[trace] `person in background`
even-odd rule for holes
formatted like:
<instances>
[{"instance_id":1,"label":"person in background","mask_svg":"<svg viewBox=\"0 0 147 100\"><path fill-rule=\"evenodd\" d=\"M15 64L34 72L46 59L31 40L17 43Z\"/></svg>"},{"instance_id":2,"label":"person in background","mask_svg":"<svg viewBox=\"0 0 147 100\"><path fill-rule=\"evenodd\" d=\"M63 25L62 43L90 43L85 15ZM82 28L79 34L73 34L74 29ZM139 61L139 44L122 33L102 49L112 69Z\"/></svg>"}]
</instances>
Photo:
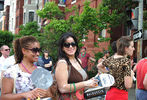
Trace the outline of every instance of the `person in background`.
<instances>
[{"instance_id":1,"label":"person in background","mask_svg":"<svg viewBox=\"0 0 147 100\"><path fill-rule=\"evenodd\" d=\"M3 71L7 69L8 68L4 66L4 65L5 60L9 57L10 52L10 48L6 45L2 45L4 46L1 46L0 50L1 54L0 61L0 89L1 87L1 80L3 72Z\"/></svg>"},{"instance_id":2,"label":"person in background","mask_svg":"<svg viewBox=\"0 0 147 100\"><path fill-rule=\"evenodd\" d=\"M96 60L89 55L86 51L86 47L82 47L80 50L80 52L79 57L82 63L82 66L87 73L88 67L88 62L89 58L90 60L95 62Z\"/></svg>"},{"instance_id":3,"label":"person in background","mask_svg":"<svg viewBox=\"0 0 147 100\"><path fill-rule=\"evenodd\" d=\"M39 57L38 61L34 63L34 64L42 67L48 70L48 71L52 71L52 65L53 67L52 59L49 55L49 52L46 50L43 51L43 56L41 57Z\"/></svg>"},{"instance_id":4,"label":"person in background","mask_svg":"<svg viewBox=\"0 0 147 100\"><path fill-rule=\"evenodd\" d=\"M133 70L134 71L138 72L137 73L137 85L136 96L136 100L146 100L147 98L147 78L146 80L147 76L146 78L147 74L147 45L144 50L145 58L142 58L136 65Z\"/></svg>"},{"instance_id":5,"label":"person in background","mask_svg":"<svg viewBox=\"0 0 147 100\"><path fill-rule=\"evenodd\" d=\"M114 40L111 44L111 47L114 55L115 53L116 55L117 51L116 40L115 42Z\"/></svg>"},{"instance_id":6,"label":"person in background","mask_svg":"<svg viewBox=\"0 0 147 100\"><path fill-rule=\"evenodd\" d=\"M52 63L52 59L49 55L49 53L46 49L43 54L43 55L42 59L44 63L44 68L50 71L52 71L52 65L53 67Z\"/></svg>"},{"instance_id":7,"label":"person in background","mask_svg":"<svg viewBox=\"0 0 147 100\"><path fill-rule=\"evenodd\" d=\"M2 85L1 100L34 100L38 98L39 97L43 98L48 96L50 95L48 91L43 89L37 88L34 86L30 78L31 74L37 67L33 63L37 61L38 60L39 52L41 51L39 42L32 36L24 36L24 37L17 39L13 42L13 45L14 53L16 64L10 67L4 72L2 80Z\"/></svg>"},{"instance_id":8,"label":"person in background","mask_svg":"<svg viewBox=\"0 0 147 100\"><path fill-rule=\"evenodd\" d=\"M135 51L134 47L134 43L131 37L127 36L123 36L117 40L117 53L106 59L102 62L97 65L97 68L103 72L108 72L108 70L105 69L105 65L106 66L109 68L109 73L113 76L115 80L115 84L112 86L110 88L107 92L106 96L106 100L128 100L128 90L126 90L132 87L134 73L131 69L131 60L126 57L128 56L132 56L133 54L134 49Z\"/></svg>"},{"instance_id":9,"label":"person in background","mask_svg":"<svg viewBox=\"0 0 147 100\"><path fill-rule=\"evenodd\" d=\"M84 88L95 87L97 84L97 80L93 78L93 79L86 80L88 79L88 78L87 74L83 68L82 68L80 59L78 58L79 52L79 48L78 43L76 38L73 34L68 32L69 33L64 33L60 38L59 43L58 56L58 60L56 66L55 73L55 77L58 85L58 89L60 93L60 100L79 100L79 98L83 98L80 100L84 100ZM79 95L75 95L75 93L77 94Z\"/></svg>"}]
</instances>

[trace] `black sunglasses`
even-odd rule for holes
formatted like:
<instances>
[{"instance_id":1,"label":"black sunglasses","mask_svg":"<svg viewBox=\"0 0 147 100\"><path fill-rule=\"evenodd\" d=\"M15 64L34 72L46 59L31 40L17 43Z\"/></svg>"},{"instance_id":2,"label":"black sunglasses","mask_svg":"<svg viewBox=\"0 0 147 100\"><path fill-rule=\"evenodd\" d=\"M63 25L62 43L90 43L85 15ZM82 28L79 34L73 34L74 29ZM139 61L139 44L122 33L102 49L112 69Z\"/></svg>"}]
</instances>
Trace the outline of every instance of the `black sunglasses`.
<instances>
[{"instance_id":1,"label":"black sunglasses","mask_svg":"<svg viewBox=\"0 0 147 100\"><path fill-rule=\"evenodd\" d=\"M10 51L10 49L5 49L5 51Z\"/></svg>"},{"instance_id":2,"label":"black sunglasses","mask_svg":"<svg viewBox=\"0 0 147 100\"><path fill-rule=\"evenodd\" d=\"M71 44L72 47L75 47L76 45L76 43L75 42L70 42L72 43L64 43L63 45L64 47L69 48Z\"/></svg>"},{"instance_id":3,"label":"black sunglasses","mask_svg":"<svg viewBox=\"0 0 147 100\"><path fill-rule=\"evenodd\" d=\"M30 49L27 50L30 50L34 53L40 52L39 53L42 51L41 48L34 48Z\"/></svg>"}]
</instances>

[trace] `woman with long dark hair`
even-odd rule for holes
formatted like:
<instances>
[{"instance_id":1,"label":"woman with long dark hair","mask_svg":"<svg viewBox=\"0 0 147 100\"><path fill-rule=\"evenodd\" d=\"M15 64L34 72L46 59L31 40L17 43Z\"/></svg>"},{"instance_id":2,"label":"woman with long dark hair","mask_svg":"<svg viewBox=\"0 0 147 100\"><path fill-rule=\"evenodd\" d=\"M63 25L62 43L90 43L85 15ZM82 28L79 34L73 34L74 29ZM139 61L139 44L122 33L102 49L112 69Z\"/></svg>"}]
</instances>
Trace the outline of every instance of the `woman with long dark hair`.
<instances>
[{"instance_id":1,"label":"woman with long dark hair","mask_svg":"<svg viewBox=\"0 0 147 100\"><path fill-rule=\"evenodd\" d=\"M77 40L75 36L71 33L64 33L66 34L62 34L62 36L60 38L59 42L58 59L56 66L55 75L55 77L57 81L59 91L61 95L60 96L60 100L64 100L68 99L73 100L83 100L84 98L83 94L84 92L84 88L93 87L95 87L97 85L97 81L94 79L87 80L88 78L87 74L84 70L81 65L81 63L80 59L78 59L79 52L79 48ZM76 94L78 95L75 95Z\"/></svg>"}]
</instances>

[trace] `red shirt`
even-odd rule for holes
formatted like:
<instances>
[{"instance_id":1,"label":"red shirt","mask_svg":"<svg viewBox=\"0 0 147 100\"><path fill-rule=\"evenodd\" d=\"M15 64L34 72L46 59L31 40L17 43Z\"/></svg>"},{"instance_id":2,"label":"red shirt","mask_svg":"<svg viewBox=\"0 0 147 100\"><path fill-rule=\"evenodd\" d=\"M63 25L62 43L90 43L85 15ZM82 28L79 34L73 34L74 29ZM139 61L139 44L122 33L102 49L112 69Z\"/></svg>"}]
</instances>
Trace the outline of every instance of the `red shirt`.
<instances>
[{"instance_id":1,"label":"red shirt","mask_svg":"<svg viewBox=\"0 0 147 100\"><path fill-rule=\"evenodd\" d=\"M137 88L140 89L145 89L143 85L143 81L146 73L147 73L147 59L142 59L137 63L136 67L137 73Z\"/></svg>"},{"instance_id":2,"label":"red shirt","mask_svg":"<svg viewBox=\"0 0 147 100\"><path fill-rule=\"evenodd\" d=\"M88 67L88 60L90 56L90 55L86 53L82 55L81 52L79 56L79 57L82 63L82 67L84 68Z\"/></svg>"}]
</instances>

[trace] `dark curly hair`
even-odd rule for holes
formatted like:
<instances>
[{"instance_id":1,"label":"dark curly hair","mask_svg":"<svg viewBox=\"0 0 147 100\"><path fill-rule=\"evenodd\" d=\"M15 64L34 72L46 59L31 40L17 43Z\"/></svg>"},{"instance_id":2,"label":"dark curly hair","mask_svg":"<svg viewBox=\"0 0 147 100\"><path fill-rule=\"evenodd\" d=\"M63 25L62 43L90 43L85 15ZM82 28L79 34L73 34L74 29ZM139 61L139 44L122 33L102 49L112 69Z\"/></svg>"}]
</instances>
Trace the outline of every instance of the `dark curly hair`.
<instances>
[{"instance_id":1,"label":"dark curly hair","mask_svg":"<svg viewBox=\"0 0 147 100\"><path fill-rule=\"evenodd\" d=\"M35 37L31 36L24 36L22 37L17 39L13 41L13 45L14 53L16 64L21 62L23 58L23 56L24 56L22 52L22 48L28 48L30 44L35 43L33 42L38 42L39 43L37 39Z\"/></svg>"}]
</instances>

